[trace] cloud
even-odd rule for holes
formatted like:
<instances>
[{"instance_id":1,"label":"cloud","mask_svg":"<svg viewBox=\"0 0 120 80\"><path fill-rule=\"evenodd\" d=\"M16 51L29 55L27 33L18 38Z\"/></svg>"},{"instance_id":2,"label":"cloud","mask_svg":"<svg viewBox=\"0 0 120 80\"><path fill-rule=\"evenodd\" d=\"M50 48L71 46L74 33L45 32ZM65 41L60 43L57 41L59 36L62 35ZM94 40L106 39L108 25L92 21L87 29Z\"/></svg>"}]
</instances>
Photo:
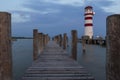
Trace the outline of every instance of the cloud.
<instances>
[{"instance_id":1,"label":"cloud","mask_svg":"<svg viewBox=\"0 0 120 80\"><path fill-rule=\"evenodd\" d=\"M23 4L27 2L27 0L9 0L11 1L5 0L1 0L0 5L0 10L3 11L12 11L18 9L18 10L22 8L23 8Z\"/></svg>"},{"instance_id":2,"label":"cloud","mask_svg":"<svg viewBox=\"0 0 120 80\"><path fill-rule=\"evenodd\" d=\"M43 2L47 3L52 4L67 5L69 6L78 7L88 5L94 5L99 8L100 8L104 11L108 13L120 13L120 4L119 6L120 0L44 0Z\"/></svg>"},{"instance_id":3,"label":"cloud","mask_svg":"<svg viewBox=\"0 0 120 80\"><path fill-rule=\"evenodd\" d=\"M92 7L100 8L104 11L110 13L120 13L120 4L119 6L120 0L41 0L37 1L27 0L10 0L12 1L5 0L1 0L0 5L0 10L3 11L7 11L12 13L12 22L17 23L21 23L31 21L29 20L36 18L30 15L31 14L36 15L36 13L41 16L41 14L43 18L45 16L48 14L54 14L62 12L61 13L61 15L63 10L63 14L67 14L66 13L68 14L63 17L72 17L70 16L76 13L73 11L78 11L80 7L88 5L92 5L92 4L96 5ZM69 15L68 12L68 8L69 10ZM64 6L69 6L67 7ZM48 17L50 15L47 16ZM78 10L75 10L76 9ZM75 13L72 13L73 12Z\"/></svg>"},{"instance_id":4,"label":"cloud","mask_svg":"<svg viewBox=\"0 0 120 80\"><path fill-rule=\"evenodd\" d=\"M39 9L39 8L36 9L35 7L35 9L24 5L31 4L30 0L29 1L27 0L15 0L17 1L12 0L8 2L8 0L1 0L0 5L0 11L4 12L2 11L8 12L12 14L12 22L15 23L21 23L31 21L29 20L33 18L30 17L33 17L29 14L36 14L37 13L41 15L52 14L61 12L60 11L60 10L52 8ZM38 5L41 3L36 3ZM36 6L35 3L34 5ZM41 7L40 5L39 7Z\"/></svg>"},{"instance_id":5,"label":"cloud","mask_svg":"<svg viewBox=\"0 0 120 80\"><path fill-rule=\"evenodd\" d=\"M41 1L43 2L57 4L62 5L66 5L76 7L84 6L94 4L99 4L100 2L104 2L105 0L43 0L45 1ZM109 0L106 0L107 1Z\"/></svg>"},{"instance_id":6,"label":"cloud","mask_svg":"<svg viewBox=\"0 0 120 80\"><path fill-rule=\"evenodd\" d=\"M47 8L43 10L34 9L25 7L22 8L18 10L17 9L13 11L18 11L30 13L37 13L45 15L46 14L57 13L61 11L57 9Z\"/></svg>"},{"instance_id":7,"label":"cloud","mask_svg":"<svg viewBox=\"0 0 120 80\"><path fill-rule=\"evenodd\" d=\"M41 14L54 13L58 12L58 10L48 8L43 10L39 10L33 9L29 7L27 7L24 5L31 3L30 1L26 0L15 0L17 1L13 0L12 0L8 2L8 0L2 0L0 3L0 11L5 11L12 12L16 11L27 12L40 13ZM40 3L41 2L37 3L37 5L40 4ZM35 5L35 4L34 3L34 5Z\"/></svg>"},{"instance_id":8,"label":"cloud","mask_svg":"<svg viewBox=\"0 0 120 80\"><path fill-rule=\"evenodd\" d=\"M82 4L84 5L82 6L89 5L95 5L93 6L101 9L105 12L110 13L116 13L120 14L120 4L119 6L120 0L84 0Z\"/></svg>"},{"instance_id":9,"label":"cloud","mask_svg":"<svg viewBox=\"0 0 120 80\"><path fill-rule=\"evenodd\" d=\"M66 5L78 7L79 6L83 6L84 4L84 0L44 0L43 2L51 3L55 4Z\"/></svg>"},{"instance_id":10,"label":"cloud","mask_svg":"<svg viewBox=\"0 0 120 80\"><path fill-rule=\"evenodd\" d=\"M26 14L13 13L12 16L12 22L15 23L21 23L30 21L30 15Z\"/></svg>"},{"instance_id":11,"label":"cloud","mask_svg":"<svg viewBox=\"0 0 120 80\"><path fill-rule=\"evenodd\" d=\"M55 13L59 13L61 11L57 9L53 9L49 8L43 11L40 11L41 14L48 14Z\"/></svg>"},{"instance_id":12,"label":"cloud","mask_svg":"<svg viewBox=\"0 0 120 80\"><path fill-rule=\"evenodd\" d=\"M57 9L48 8L44 10L41 10L37 11L39 10L33 11L33 12L45 15L48 14L59 13L61 11Z\"/></svg>"},{"instance_id":13,"label":"cloud","mask_svg":"<svg viewBox=\"0 0 120 80\"><path fill-rule=\"evenodd\" d=\"M26 14L23 14L22 12L22 14L19 12L16 13L16 11L30 11L30 9L28 8L26 8L22 5L28 1L26 0L22 1L24 0L15 0L17 1L13 0L10 1L6 0L1 0L0 4L1 8L0 6L0 11L3 11L8 12L12 14L12 22L15 23L21 23L25 22L30 21L30 15Z\"/></svg>"},{"instance_id":14,"label":"cloud","mask_svg":"<svg viewBox=\"0 0 120 80\"><path fill-rule=\"evenodd\" d=\"M120 0L109 0L107 1L111 1L111 5L107 6L102 6L101 8L106 12L113 13L120 14L120 7L119 3L120 5Z\"/></svg>"},{"instance_id":15,"label":"cloud","mask_svg":"<svg viewBox=\"0 0 120 80\"><path fill-rule=\"evenodd\" d=\"M100 8L106 12L113 13L120 13L120 9L119 6L120 8L119 2L120 4L120 0L41 0L37 1L27 0L10 0L8 3L8 0L1 0L0 5L0 11L10 11L8 12L16 11L20 11L31 12L43 14L56 13L60 12L59 11L59 9L50 9L52 10L48 9L47 11L45 7L45 10L36 10L29 7L26 7L25 5L34 3L32 4L36 5L43 5L47 6L47 8L49 8L48 5L51 5L52 7L52 4L66 5L69 6L77 7L94 4L96 6ZM39 6L41 7L43 6Z\"/></svg>"}]
</instances>

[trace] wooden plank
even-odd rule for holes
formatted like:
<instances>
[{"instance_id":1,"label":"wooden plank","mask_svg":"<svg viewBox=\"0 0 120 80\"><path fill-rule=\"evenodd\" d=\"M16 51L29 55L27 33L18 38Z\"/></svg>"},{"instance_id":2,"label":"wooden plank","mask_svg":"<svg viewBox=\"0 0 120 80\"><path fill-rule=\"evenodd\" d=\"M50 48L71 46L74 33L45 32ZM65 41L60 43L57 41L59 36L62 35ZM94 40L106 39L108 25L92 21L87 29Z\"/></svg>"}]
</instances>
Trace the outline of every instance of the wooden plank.
<instances>
[{"instance_id":1,"label":"wooden plank","mask_svg":"<svg viewBox=\"0 0 120 80\"><path fill-rule=\"evenodd\" d=\"M26 77L88 77L92 75L88 74L78 74L80 73L76 74L57 74L59 73L53 74L44 74L36 73L32 74L29 73L24 75Z\"/></svg>"},{"instance_id":2,"label":"wooden plank","mask_svg":"<svg viewBox=\"0 0 120 80\"><path fill-rule=\"evenodd\" d=\"M58 77L60 78L56 77L23 77L23 80L94 80L94 78L92 77Z\"/></svg>"},{"instance_id":3,"label":"wooden plank","mask_svg":"<svg viewBox=\"0 0 120 80\"><path fill-rule=\"evenodd\" d=\"M27 70L26 73L33 74L87 74L88 72L84 70L79 71L77 70L73 70L69 71L65 70Z\"/></svg>"},{"instance_id":4,"label":"wooden plank","mask_svg":"<svg viewBox=\"0 0 120 80\"><path fill-rule=\"evenodd\" d=\"M53 42L49 42L47 46L45 48L43 52L36 61L35 60L31 67L29 67L26 71L25 75L23 76L22 80L94 80L94 78L89 74L85 68L84 68L71 58L68 56L66 51L65 51L56 44Z\"/></svg>"}]
</instances>

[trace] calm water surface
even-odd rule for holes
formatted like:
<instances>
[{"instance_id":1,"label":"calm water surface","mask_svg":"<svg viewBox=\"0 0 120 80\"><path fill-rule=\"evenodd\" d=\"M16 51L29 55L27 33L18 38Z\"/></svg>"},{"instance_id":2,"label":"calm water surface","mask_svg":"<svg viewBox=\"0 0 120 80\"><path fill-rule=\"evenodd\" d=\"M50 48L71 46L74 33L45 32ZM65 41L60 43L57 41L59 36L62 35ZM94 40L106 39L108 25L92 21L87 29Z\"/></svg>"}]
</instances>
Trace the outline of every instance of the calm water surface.
<instances>
[{"instance_id":1,"label":"calm water surface","mask_svg":"<svg viewBox=\"0 0 120 80\"><path fill-rule=\"evenodd\" d=\"M78 55L77 59L78 57L78 62L86 68L87 68L90 73L92 73L96 80L107 80L105 79L106 73L105 74L106 71L105 65L106 61L106 48L101 46L93 45L87 45L86 48L86 53L82 53L81 46L81 44L78 44L79 49L78 50Z\"/></svg>"},{"instance_id":2,"label":"calm water surface","mask_svg":"<svg viewBox=\"0 0 120 80\"><path fill-rule=\"evenodd\" d=\"M32 39L27 39L21 40L23 39L18 39L17 41L13 42L12 48L13 46L12 50L13 48L12 52L13 64L13 80L20 80L21 76L23 76L26 69L30 66L31 66L32 62L32 52L33 54L32 41L33 43Z\"/></svg>"},{"instance_id":3,"label":"calm water surface","mask_svg":"<svg viewBox=\"0 0 120 80\"><path fill-rule=\"evenodd\" d=\"M89 72L90 73L94 76L96 80L106 80L105 77L105 64L106 62L105 63L106 58L105 60L106 56L106 48L104 47L99 46L95 45L86 45L86 53L82 53L82 48L81 43L78 43L78 51L76 52L78 52L77 56L78 54L77 59L78 63L85 67ZM26 69L30 66L31 66L33 60L32 59L33 48L32 46L33 42L32 44L32 39L20 39L14 42L13 43L12 48L13 46L13 76L14 80L20 80L21 76L23 76ZM71 52L71 47L69 46L67 50L69 51L67 52ZM71 55L70 53L69 55Z\"/></svg>"}]
</instances>

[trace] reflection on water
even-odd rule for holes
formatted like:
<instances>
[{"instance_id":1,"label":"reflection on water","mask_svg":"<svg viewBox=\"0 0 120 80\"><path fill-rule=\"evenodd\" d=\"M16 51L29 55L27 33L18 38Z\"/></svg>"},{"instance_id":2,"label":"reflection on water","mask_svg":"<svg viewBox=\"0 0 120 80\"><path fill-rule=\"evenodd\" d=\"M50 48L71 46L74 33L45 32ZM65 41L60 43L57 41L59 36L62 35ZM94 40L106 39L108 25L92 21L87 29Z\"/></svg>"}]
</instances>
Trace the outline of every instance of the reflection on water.
<instances>
[{"instance_id":1,"label":"reflection on water","mask_svg":"<svg viewBox=\"0 0 120 80\"><path fill-rule=\"evenodd\" d=\"M99 46L95 45L86 45L86 51L84 54L82 51L82 47L81 43L78 43L78 47L77 51L78 49L77 53L78 52L77 56L77 60L79 63L80 64L86 68L95 78L97 80L106 80L105 77L105 64L106 52L106 48L104 47ZM23 39L25 40L20 39L20 40L15 41L12 46L13 48L13 74L14 80L20 80L21 76L23 76L23 75L25 71L32 63L32 55L33 51L32 44L32 39ZM69 51L67 52L71 53L71 46L69 46L67 50ZM72 54L68 54L70 55Z\"/></svg>"}]
</instances>

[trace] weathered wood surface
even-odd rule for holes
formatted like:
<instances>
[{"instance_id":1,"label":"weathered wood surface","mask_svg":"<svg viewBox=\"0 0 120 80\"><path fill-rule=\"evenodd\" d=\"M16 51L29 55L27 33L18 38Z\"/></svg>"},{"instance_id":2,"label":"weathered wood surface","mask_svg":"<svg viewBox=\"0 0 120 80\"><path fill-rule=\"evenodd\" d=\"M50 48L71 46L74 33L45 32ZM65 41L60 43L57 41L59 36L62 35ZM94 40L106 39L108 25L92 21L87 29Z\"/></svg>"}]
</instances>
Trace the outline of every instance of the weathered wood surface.
<instances>
[{"instance_id":1,"label":"weathered wood surface","mask_svg":"<svg viewBox=\"0 0 120 80\"><path fill-rule=\"evenodd\" d=\"M22 80L94 80L94 78L81 66L75 61L71 58L68 55L66 51L65 51L61 48L55 43L51 41L50 41L43 52L36 61L35 60L31 67L30 67L26 70L26 74L25 72L23 79L22 77Z\"/></svg>"},{"instance_id":2,"label":"weathered wood surface","mask_svg":"<svg viewBox=\"0 0 120 80\"><path fill-rule=\"evenodd\" d=\"M116 15L111 15L107 17L107 22L106 20L107 24L107 33L106 31L107 37L107 49L106 64L107 62L106 67L106 74L107 72L106 76L107 74L106 80L120 80L120 14L114 14Z\"/></svg>"},{"instance_id":3,"label":"weathered wood surface","mask_svg":"<svg viewBox=\"0 0 120 80\"><path fill-rule=\"evenodd\" d=\"M12 51L11 47L12 49L11 44L11 14L6 12L0 12L0 80L12 80L12 52L11 49Z\"/></svg>"},{"instance_id":4,"label":"weathered wood surface","mask_svg":"<svg viewBox=\"0 0 120 80\"><path fill-rule=\"evenodd\" d=\"M33 60L36 60L38 55L38 31L39 30L35 29L33 31Z\"/></svg>"}]
</instances>

